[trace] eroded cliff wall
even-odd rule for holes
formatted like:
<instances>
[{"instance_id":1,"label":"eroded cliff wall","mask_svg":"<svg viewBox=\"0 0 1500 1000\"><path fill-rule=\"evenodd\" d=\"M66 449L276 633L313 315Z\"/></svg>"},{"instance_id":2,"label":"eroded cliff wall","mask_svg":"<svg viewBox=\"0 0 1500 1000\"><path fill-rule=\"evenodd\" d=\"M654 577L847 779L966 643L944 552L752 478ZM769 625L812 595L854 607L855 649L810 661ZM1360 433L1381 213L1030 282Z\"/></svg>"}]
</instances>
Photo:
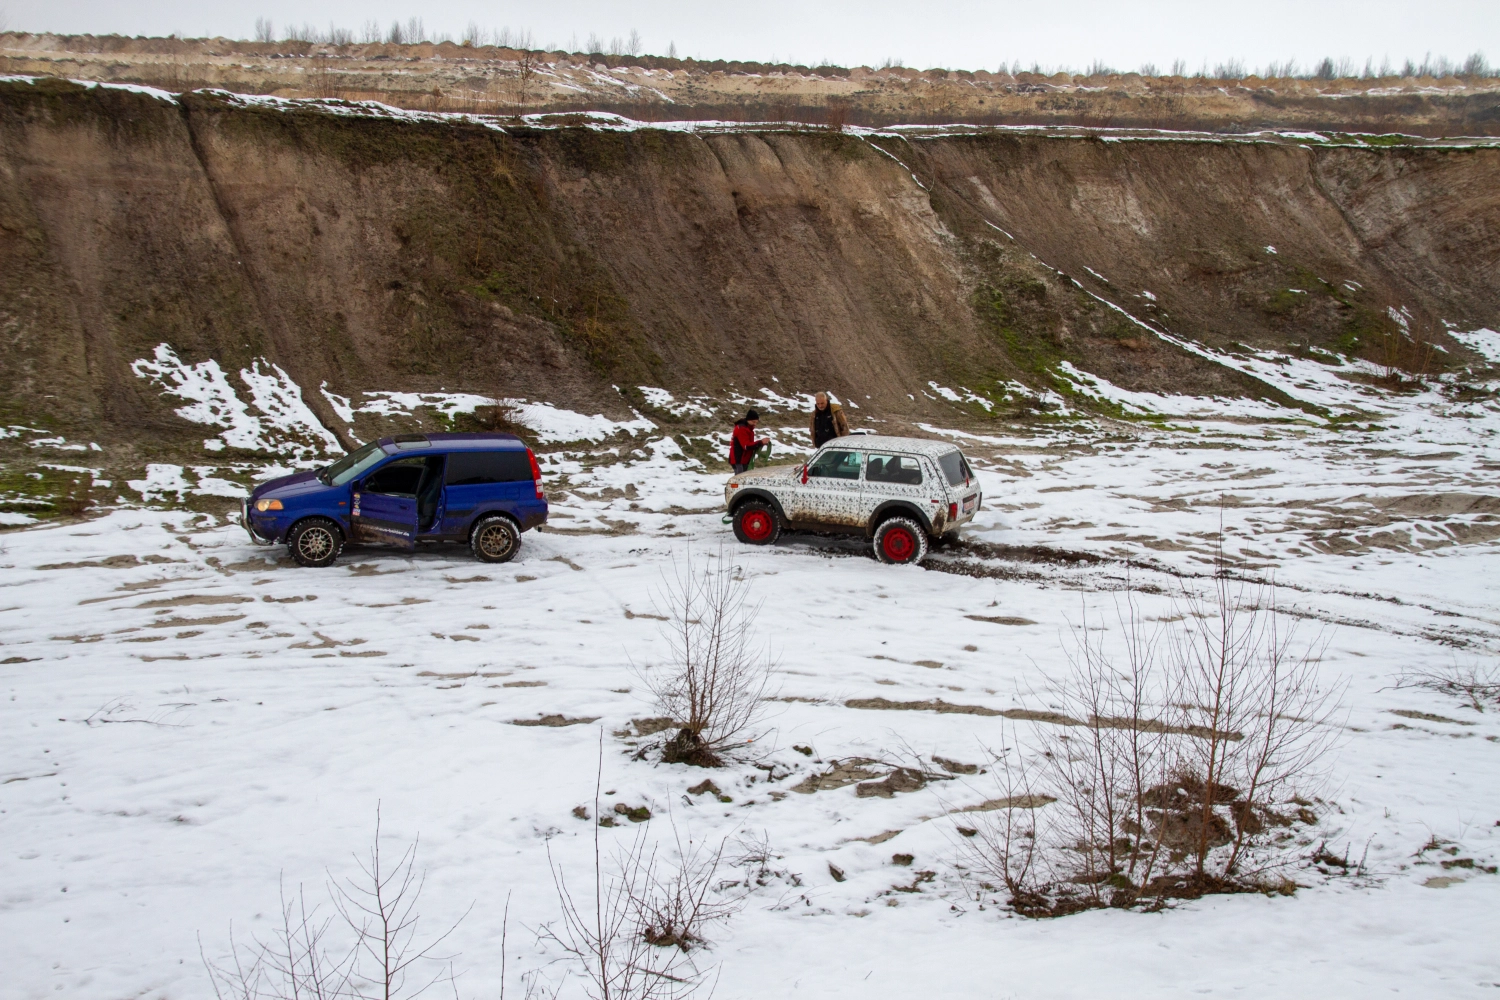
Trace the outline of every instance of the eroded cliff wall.
<instances>
[{"instance_id":1,"label":"eroded cliff wall","mask_svg":"<svg viewBox=\"0 0 1500 1000\"><path fill-rule=\"evenodd\" d=\"M213 358L229 370L266 357L302 385L308 405L337 433L327 397L367 390L460 391L540 399L622 413L638 384L712 392L777 384L792 392L828 387L883 412L916 416L938 405L920 392L931 381L994 394L1008 379L1046 388L1064 360L1130 388L1276 396L1262 383L1154 337L1136 321L1222 349L1241 344L1363 352L1396 329L1392 308L1416 334L1443 344L1443 321L1467 328L1500 322L1500 148L1314 146L1290 141L1154 141L990 131L866 134L760 127L610 131L581 120L528 127L419 116L387 117L194 93L176 99L45 81L0 83L0 400L8 417L125 441L175 439L196 434L130 365L166 343L187 363Z\"/></svg>"}]
</instances>

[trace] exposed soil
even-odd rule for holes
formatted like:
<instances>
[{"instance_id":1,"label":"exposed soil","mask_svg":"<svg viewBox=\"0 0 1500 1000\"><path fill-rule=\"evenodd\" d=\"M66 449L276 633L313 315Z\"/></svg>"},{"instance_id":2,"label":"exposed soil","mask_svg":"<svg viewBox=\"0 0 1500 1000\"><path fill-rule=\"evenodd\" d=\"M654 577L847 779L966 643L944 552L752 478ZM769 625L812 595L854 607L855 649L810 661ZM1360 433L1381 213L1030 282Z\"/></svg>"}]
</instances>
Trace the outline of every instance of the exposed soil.
<instances>
[{"instance_id":1,"label":"exposed soil","mask_svg":"<svg viewBox=\"0 0 1500 1000\"><path fill-rule=\"evenodd\" d=\"M514 719L512 724L519 726L550 727L562 727L583 724L589 724L597 721L599 717L569 717L559 714L546 714L536 719Z\"/></svg>"},{"instance_id":2,"label":"exposed soil","mask_svg":"<svg viewBox=\"0 0 1500 1000\"><path fill-rule=\"evenodd\" d=\"M831 766L823 773L810 776L792 788L792 791L807 794L825 790L832 790L880 777L879 772L871 769L871 765L879 766L875 760L866 758L850 758L831 762Z\"/></svg>"},{"instance_id":3,"label":"exposed soil","mask_svg":"<svg viewBox=\"0 0 1500 1000\"><path fill-rule=\"evenodd\" d=\"M1118 309L1173 335L1231 350L1236 344L1360 353L1393 328L1389 306L1407 306L1413 327L1466 359L1438 322L1500 326L1500 149L1305 145L1237 140L1153 142L999 132L869 137L793 128L628 132L356 117L303 106L279 111L200 92L177 99L48 81L0 83L0 327L13 331L0 364L0 417L101 442L110 463L202 454L203 431L128 366L166 341L189 364L213 358L229 373L265 358L287 371L328 429L349 436L318 387L349 397L366 390L459 391L533 398L625 417L637 384L718 393L772 384L857 397L864 412L902 419L988 419L983 409L934 397L929 382L991 394L995 416L1028 419L1041 411L1003 392L1009 381L1069 393L1063 361L1129 388L1288 399L1250 376L1148 336ZM361 413L354 428L365 439L392 426L390 419ZM427 412L406 423L438 429L453 424Z\"/></svg>"},{"instance_id":4,"label":"exposed soil","mask_svg":"<svg viewBox=\"0 0 1500 1000\"><path fill-rule=\"evenodd\" d=\"M892 798L897 793L918 791L927 785L927 778L922 772L914 769L901 767L894 770L882 780L859 783L856 787L856 796L862 798L869 797Z\"/></svg>"}]
</instances>

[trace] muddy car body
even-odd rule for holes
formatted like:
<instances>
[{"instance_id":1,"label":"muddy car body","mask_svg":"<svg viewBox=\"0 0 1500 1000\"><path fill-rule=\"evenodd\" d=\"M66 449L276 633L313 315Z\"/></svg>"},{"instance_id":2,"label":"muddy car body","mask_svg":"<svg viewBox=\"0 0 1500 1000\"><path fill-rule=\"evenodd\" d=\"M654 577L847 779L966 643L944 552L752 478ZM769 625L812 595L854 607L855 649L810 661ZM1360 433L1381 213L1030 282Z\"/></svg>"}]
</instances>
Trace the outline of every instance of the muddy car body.
<instances>
[{"instance_id":1,"label":"muddy car body","mask_svg":"<svg viewBox=\"0 0 1500 1000\"><path fill-rule=\"evenodd\" d=\"M495 433L440 434L390 436L366 445L326 468L275 479L260 485L242 503L242 524L257 544L285 543L295 561L306 566L331 565L347 542L378 543L413 549L420 542L465 542L480 561L507 562L519 550L522 531L545 524L548 510L535 455L515 435Z\"/></svg>"},{"instance_id":2,"label":"muddy car body","mask_svg":"<svg viewBox=\"0 0 1500 1000\"><path fill-rule=\"evenodd\" d=\"M739 540L749 544L771 544L783 530L860 533L872 541L878 559L893 563L919 563L927 551L928 541L948 538L973 518L983 500L979 485L962 453L952 443L925 439L853 434L824 444L806 463L755 470L731 476L725 490L726 510Z\"/></svg>"}]
</instances>

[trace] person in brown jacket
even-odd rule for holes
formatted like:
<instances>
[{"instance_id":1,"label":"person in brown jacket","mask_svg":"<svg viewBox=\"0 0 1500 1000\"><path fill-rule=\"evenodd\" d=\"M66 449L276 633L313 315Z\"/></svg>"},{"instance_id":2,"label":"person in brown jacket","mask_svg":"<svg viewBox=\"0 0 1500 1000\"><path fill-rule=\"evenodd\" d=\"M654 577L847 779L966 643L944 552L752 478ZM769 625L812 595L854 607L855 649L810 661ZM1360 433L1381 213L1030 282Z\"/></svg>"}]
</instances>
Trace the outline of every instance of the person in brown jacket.
<instances>
[{"instance_id":1,"label":"person in brown jacket","mask_svg":"<svg viewBox=\"0 0 1500 1000\"><path fill-rule=\"evenodd\" d=\"M815 407L811 416L810 426L814 449L835 438L849 435L850 431L847 419L838 403L832 402L826 392L818 392L815 397Z\"/></svg>"}]
</instances>

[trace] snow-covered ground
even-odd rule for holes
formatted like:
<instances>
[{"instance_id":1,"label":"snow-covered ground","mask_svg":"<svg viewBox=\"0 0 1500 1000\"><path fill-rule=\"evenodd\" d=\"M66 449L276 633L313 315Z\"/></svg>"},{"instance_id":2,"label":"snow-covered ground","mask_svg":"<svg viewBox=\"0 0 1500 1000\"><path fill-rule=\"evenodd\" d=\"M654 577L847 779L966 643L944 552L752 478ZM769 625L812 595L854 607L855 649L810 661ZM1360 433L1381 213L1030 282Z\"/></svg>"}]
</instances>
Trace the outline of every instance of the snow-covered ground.
<instances>
[{"instance_id":1,"label":"snow-covered ground","mask_svg":"<svg viewBox=\"0 0 1500 1000\"><path fill-rule=\"evenodd\" d=\"M1265 422L1257 408L1175 400L1158 424L1062 422L1054 427L988 435L945 430L980 468L987 502L964 548L936 553L926 568L886 568L855 543L792 537L767 550L738 546L718 510L723 483L647 432L548 456L554 519L506 566L476 564L461 550L349 550L332 569L303 570L214 516L169 509L121 509L84 523L0 535L0 760L0 996L201 997L211 992L198 954L224 955L232 920L237 937L266 932L277 914L278 879L322 899L326 878L351 873L380 811L390 847L420 839L424 925L444 926L474 906L448 941L461 997L499 996L502 913L510 898L508 989L537 967L557 978L568 966L535 932L558 913L547 853L582 880L594 826L572 815L602 779L603 805L649 806L648 838L704 841L765 839L775 874L713 938L718 996L1239 997L1493 996L1500 985L1500 878L1482 871L1500 858L1500 715L1394 682L1407 669L1492 660L1500 651L1500 585L1493 570L1500 527L1494 404L1453 404L1436 394L1363 397L1365 422ZM1348 718L1322 818L1300 846L1365 860L1365 877L1330 878L1301 866L1293 897L1214 897L1153 914L1106 911L1041 922L1016 918L960 871L953 811L995 797L988 775L964 776L890 798L857 798L854 786L800 793L792 788L842 758L976 762L1024 723L980 715L846 707L851 699L1046 708L1045 677L1062 669L1085 605L1108 612L1126 576L1155 589L1202 579L1222 523L1227 555L1249 574L1275 578L1288 620L1329 642L1321 663L1325 684L1347 684ZM656 715L638 671L667 655L654 601L675 566L732 563L764 602L757 627L779 662L765 733L741 763L716 773L635 759L631 721ZM141 483L159 501L186 489L166 466ZM1328 404L1318 364L1280 366ZM1114 557L1101 562L1022 558L1030 547ZM709 776L732 801L685 793ZM1168 596L1144 593L1147 615L1170 616ZM627 844L642 828L622 821L605 844ZM576 725L515 725L550 715Z\"/></svg>"}]
</instances>

